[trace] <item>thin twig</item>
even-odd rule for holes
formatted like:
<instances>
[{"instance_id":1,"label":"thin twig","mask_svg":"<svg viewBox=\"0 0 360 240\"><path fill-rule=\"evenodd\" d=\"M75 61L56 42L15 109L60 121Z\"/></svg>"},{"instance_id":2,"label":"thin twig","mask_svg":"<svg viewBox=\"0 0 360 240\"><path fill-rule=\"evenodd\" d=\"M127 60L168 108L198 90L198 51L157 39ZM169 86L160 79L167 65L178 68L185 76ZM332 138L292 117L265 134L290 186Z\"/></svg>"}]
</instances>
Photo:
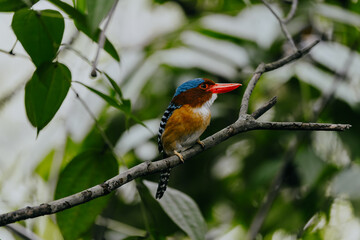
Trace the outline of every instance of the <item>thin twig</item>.
<instances>
[{"instance_id":1,"label":"thin twig","mask_svg":"<svg viewBox=\"0 0 360 240\"><path fill-rule=\"evenodd\" d=\"M317 121L317 118L318 120L320 114L325 107L331 100L334 96L339 82L343 81L346 78L352 63L353 62L356 55L355 53L351 51L349 55L344 64L343 69L335 73L334 79L330 88L327 92L323 93L323 96L317 100L313 106L313 115L311 121Z\"/></svg>"},{"instance_id":2,"label":"thin twig","mask_svg":"<svg viewBox=\"0 0 360 240\"><path fill-rule=\"evenodd\" d=\"M240 108L239 119L247 114L250 97L255 87L263 72L265 72L264 64L262 62L256 69L255 73L252 77L248 84L242 99Z\"/></svg>"},{"instance_id":3,"label":"thin twig","mask_svg":"<svg viewBox=\"0 0 360 240\"><path fill-rule=\"evenodd\" d=\"M64 46L63 50L69 50L73 52L84 61L90 65L91 66L92 66L92 62L84 55L81 52L70 45L68 44L62 44L62 46ZM96 67L96 71L102 73L103 73L103 71L97 68Z\"/></svg>"},{"instance_id":4,"label":"thin twig","mask_svg":"<svg viewBox=\"0 0 360 240\"><path fill-rule=\"evenodd\" d=\"M12 52L14 51L9 52L11 51L5 51L7 50L0 49L0 52L6 54L13 56L21 57L23 58L30 59L30 57L26 55L17 53Z\"/></svg>"},{"instance_id":5,"label":"thin twig","mask_svg":"<svg viewBox=\"0 0 360 240\"><path fill-rule=\"evenodd\" d=\"M96 68L98 61L101 48L102 49L103 49L105 42L105 32L108 26L114 12L116 8L118 1L119 0L116 0L110 11L108 15L108 18L100 34L99 39L98 46L95 58L93 62L91 74L92 77L97 77Z\"/></svg>"},{"instance_id":6,"label":"thin twig","mask_svg":"<svg viewBox=\"0 0 360 240\"><path fill-rule=\"evenodd\" d=\"M14 56L15 56L15 54L5 50L1 49L0 48L0 52Z\"/></svg>"},{"instance_id":7,"label":"thin twig","mask_svg":"<svg viewBox=\"0 0 360 240\"><path fill-rule=\"evenodd\" d=\"M3 95L0 99L0 112L3 109L7 102L9 102L17 93L23 89L26 82L24 81L15 86L13 90L9 92L4 96Z\"/></svg>"},{"instance_id":8,"label":"thin twig","mask_svg":"<svg viewBox=\"0 0 360 240\"><path fill-rule=\"evenodd\" d=\"M17 38L11 49L9 52L9 54L14 55L15 55L13 52L15 47L16 47L18 40Z\"/></svg>"},{"instance_id":9,"label":"thin twig","mask_svg":"<svg viewBox=\"0 0 360 240\"><path fill-rule=\"evenodd\" d=\"M91 110L86 103L80 96L76 90L72 87L71 88L74 93L75 93L76 97L81 103L90 116L93 120L95 124L95 125L102 137L107 146L111 149L112 153L114 149L114 147L113 145L107 136L104 131L101 127L96 117L92 112Z\"/></svg>"},{"instance_id":10,"label":"thin twig","mask_svg":"<svg viewBox=\"0 0 360 240\"><path fill-rule=\"evenodd\" d=\"M115 159L117 159L119 158L115 152L114 147L110 140L107 136L105 132L100 125L96 117L92 112L88 105L86 103L80 96L76 90L72 87L71 88L72 90L75 94L77 98L81 103L90 116L93 120L97 129L99 132L105 143L109 148L111 152ZM120 160L124 167L125 166L126 168L126 165L123 158L120 157Z\"/></svg>"},{"instance_id":11,"label":"thin twig","mask_svg":"<svg viewBox=\"0 0 360 240\"><path fill-rule=\"evenodd\" d=\"M295 53L298 50L291 35L287 29L285 24L287 23L280 17L266 0L262 0L262 1L266 7L270 10L277 19L278 20L283 33L284 33L285 36L290 43ZM294 10L294 11L295 12L291 14L293 15L295 13L296 9L296 6ZM291 19L290 17L289 21Z\"/></svg>"},{"instance_id":12,"label":"thin twig","mask_svg":"<svg viewBox=\"0 0 360 240\"><path fill-rule=\"evenodd\" d=\"M277 102L277 98L276 96L274 97L268 102L264 105L252 113L251 116L255 119L259 118L262 115L274 106Z\"/></svg>"},{"instance_id":13,"label":"thin twig","mask_svg":"<svg viewBox=\"0 0 360 240\"><path fill-rule=\"evenodd\" d=\"M298 138L294 138L290 143L288 150L285 154L284 159L284 163L280 170L275 177L273 181L269 190L263 200L263 202L257 212L252 222L248 232L247 239L252 240L256 239L256 237L269 211L280 190L282 182L283 182L287 166L291 162L295 155L299 143Z\"/></svg>"},{"instance_id":14,"label":"thin twig","mask_svg":"<svg viewBox=\"0 0 360 240\"><path fill-rule=\"evenodd\" d=\"M291 8L287 16L282 20L285 24L289 22L294 16L297 8L298 2L298 0L292 0L292 3Z\"/></svg>"},{"instance_id":15,"label":"thin twig","mask_svg":"<svg viewBox=\"0 0 360 240\"><path fill-rule=\"evenodd\" d=\"M10 224L6 226L6 228L18 236L22 239L27 240L40 240L40 238L34 233L22 226L22 225L16 223L14 224Z\"/></svg>"},{"instance_id":16,"label":"thin twig","mask_svg":"<svg viewBox=\"0 0 360 240\"><path fill-rule=\"evenodd\" d=\"M305 55L315 46L321 41L319 39L312 42L312 43L300 50L299 50L293 54L283 58L277 61L270 63L264 65L265 71L266 72L268 72L279 68L286 64L287 64L295 60L300 58Z\"/></svg>"},{"instance_id":17,"label":"thin twig","mask_svg":"<svg viewBox=\"0 0 360 240\"><path fill-rule=\"evenodd\" d=\"M73 46L76 41L80 35L80 31L78 30L74 32L67 42L65 42L61 43L58 51L56 55L56 58L58 58L60 54L64 52L64 50L72 50L79 55L81 55L81 53L77 50L74 49ZM83 56L80 56L84 61L89 63L91 66L91 62Z\"/></svg>"},{"instance_id":18,"label":"thin twig","mask_svg":"<svg viewBox=\"0 0 360 240\"><path fill-rule=\"evenodd\" d=\"M300 50L291 55L274 62L266 64L263 63L259 64L255 71L255 73L249 82L242 99L240 110L239 117L246 115L246 114L248 110L249 100L253 90L262 74L265 72L271 71L279 68L295 60L300 58L306 54L316 45L320 42L320 40L316 40L304 48Z\"/></svg>"}]
</instances>

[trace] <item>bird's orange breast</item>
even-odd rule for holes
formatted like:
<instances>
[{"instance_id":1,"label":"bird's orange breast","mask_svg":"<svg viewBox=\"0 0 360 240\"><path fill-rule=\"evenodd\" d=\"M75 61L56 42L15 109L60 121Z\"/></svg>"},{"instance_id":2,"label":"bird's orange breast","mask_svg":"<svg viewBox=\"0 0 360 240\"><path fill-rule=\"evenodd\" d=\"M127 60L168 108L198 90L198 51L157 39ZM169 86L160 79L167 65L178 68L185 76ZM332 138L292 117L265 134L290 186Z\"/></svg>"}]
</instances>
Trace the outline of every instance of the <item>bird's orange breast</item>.
<instances>
[{"instance_id":1,"label":"bird's orange breast","mask_svg":"<svg viewBox=\"0 0 360 240\"><path fill-rule=\"evenodd\" d=\"M162 143L165 153L169 155L173 155L173 150L180 151L190 147L196 143L200 136L206 129L210 122L211 116L210 109L207 107L193 108L188 105L185 105L180 108L173 111L174 112L168 120L166 124L165 130L161 138Z\"/></svg>"}]
</instances>

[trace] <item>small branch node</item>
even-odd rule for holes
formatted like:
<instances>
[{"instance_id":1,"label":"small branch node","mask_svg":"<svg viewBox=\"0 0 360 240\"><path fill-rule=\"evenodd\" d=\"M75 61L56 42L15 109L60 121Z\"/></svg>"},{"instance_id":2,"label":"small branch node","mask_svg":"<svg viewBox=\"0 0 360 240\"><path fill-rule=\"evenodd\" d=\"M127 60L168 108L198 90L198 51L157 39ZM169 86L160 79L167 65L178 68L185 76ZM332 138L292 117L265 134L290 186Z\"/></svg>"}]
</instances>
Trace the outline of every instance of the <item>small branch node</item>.
<instances>
[{"instance_id":1,"label":"small branch node","mask_svg":"<svg viewBox=\"0 0 360 240\"><path fill-rule=\"evenodd\" d=\"M255 71L255 74L261 74L265 72L265 68L266 64L262 62L262 63L259 64Z\"/></svg>"},{"instance_id":2,"label":"small branch node","mask_svg":"<svg viewBox=\"0 0 360 240\"><path fill-rule=\"evenodd\" d=\"M92 69L90 76L94 78L98 76L97 75L96 69Z\"/></svg>"}]
</instances>

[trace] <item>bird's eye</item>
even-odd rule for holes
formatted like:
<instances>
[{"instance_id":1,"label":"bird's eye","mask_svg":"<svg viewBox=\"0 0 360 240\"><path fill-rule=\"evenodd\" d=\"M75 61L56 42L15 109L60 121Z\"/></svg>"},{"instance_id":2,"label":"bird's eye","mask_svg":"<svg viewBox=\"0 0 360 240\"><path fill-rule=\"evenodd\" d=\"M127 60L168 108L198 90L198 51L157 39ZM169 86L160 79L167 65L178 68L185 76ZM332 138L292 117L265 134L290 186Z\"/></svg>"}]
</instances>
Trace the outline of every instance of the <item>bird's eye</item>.
<instances>
[{"instance_id":1,"label":"bird's eye","mask_svg":"<svg viewBox=\"0 0 360 240\"><path fill-rule=\"evenodd\" d=\"M206 89L207 88L207 84L204 83L200 85L201 90L202 89Z\"/></svg>"}]
</instances>

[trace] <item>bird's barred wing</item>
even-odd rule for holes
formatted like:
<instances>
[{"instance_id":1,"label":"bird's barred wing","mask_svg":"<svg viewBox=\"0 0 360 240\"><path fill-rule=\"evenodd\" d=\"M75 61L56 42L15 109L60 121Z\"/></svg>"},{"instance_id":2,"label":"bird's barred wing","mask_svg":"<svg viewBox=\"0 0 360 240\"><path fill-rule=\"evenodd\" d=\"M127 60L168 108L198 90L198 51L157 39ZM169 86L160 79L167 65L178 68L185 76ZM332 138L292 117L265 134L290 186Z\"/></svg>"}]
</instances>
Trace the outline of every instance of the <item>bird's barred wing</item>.
<instances>
[{"instance_id":1,"label":"bird's barred wing","mask_svg":"<svg viewBox=\"0 0 360 240\"><path fill-rule=\"evenodd\" d=\"M161 137L165 129L166 125L167 122L169 118L170 118L174 111L175 110L181 107L181 105L177 105L173 103L171 103L165 111L161 119L160 125L158 133L158 149L160 153L163 151L163 146L161 141Z\"/></svg>"},{"instance_id":2,"label":"bird's barred wing","mask_svg":"<svg viewBox=\"0 0 360 240\"><path fill-rule=\"evenodd\" d=\"M163 147L162 143L161 138L162 135L165 130L166 124L168 120L176 109L180 108L181 106L171 103L165 111L161 119L160 125L158 133L158 149L160 153L163 151ZM160 178L156 194L156 199L161 199L166 190L170 175L171 169L172 168L168 168L168 169L163 170L160 175ZM167 157L165 153L163 153L163 157Z\"/></svg>"}]
</instances>

